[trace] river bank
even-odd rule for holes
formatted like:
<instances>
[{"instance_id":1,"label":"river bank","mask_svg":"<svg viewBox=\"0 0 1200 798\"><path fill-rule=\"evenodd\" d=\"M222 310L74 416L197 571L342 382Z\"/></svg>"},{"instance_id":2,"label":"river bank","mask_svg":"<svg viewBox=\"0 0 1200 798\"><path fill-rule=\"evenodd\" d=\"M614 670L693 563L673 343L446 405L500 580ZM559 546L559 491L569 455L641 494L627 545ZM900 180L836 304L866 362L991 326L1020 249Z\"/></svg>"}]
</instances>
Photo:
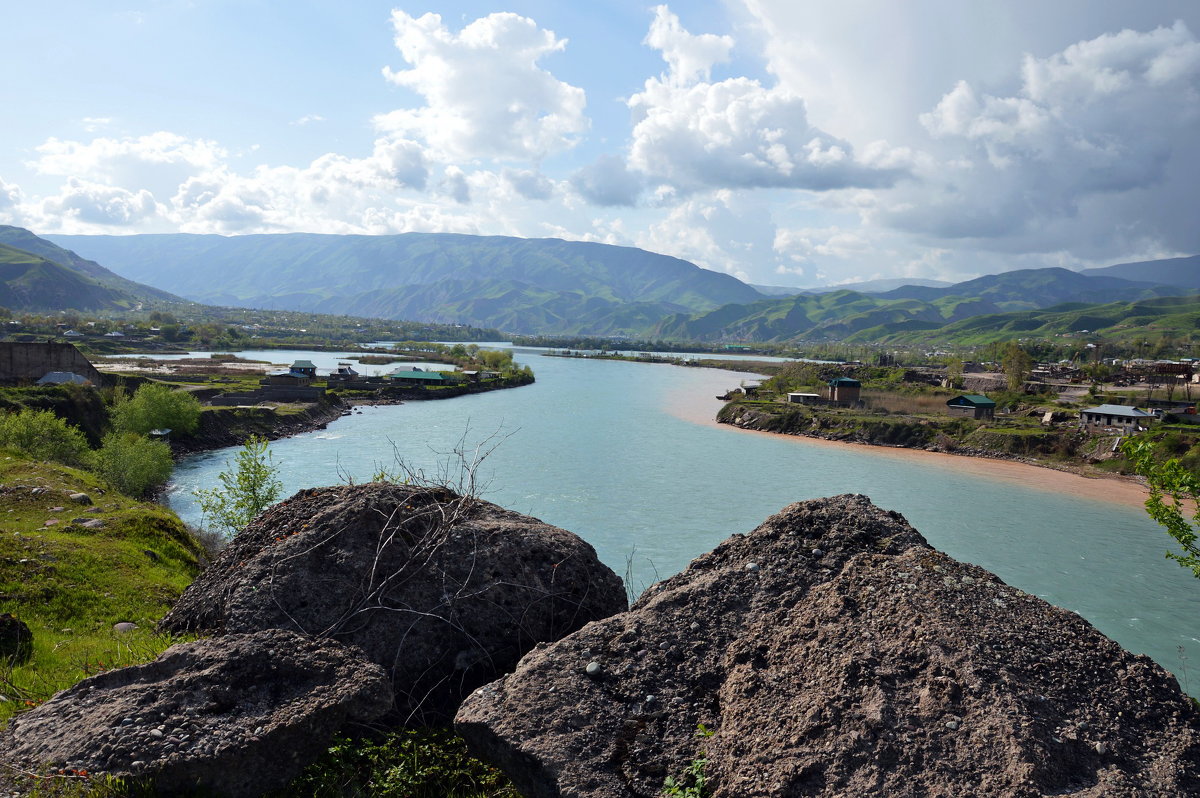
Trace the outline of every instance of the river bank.
<instances>
[{"instance_id":1,"label":"river bank","mask_svg":"<svg viewBox=\"0 0 1200 798\"><path fill-rule=\"evenodd\" d=\"M1040 431L1033 429L1002 432L984 428L967 419L948 419L944 425L908 418L881 418L872 423L840 423L833 414L812 414L786 408L781 412L769 412L737 402L726 403L709 423L774 437L801 438L807 442L828 446L872 446L880 455L903 461L940 461L950 469L1037 489L1057 491L1065 495L1141 508L1148 493L1140 478L1106 470L1064 451L1064 439L1078 452L1111 451L1112 440L1092 438L1074 430ZM999 448L988 448L988 442L995 446L1021 446L1031 453L1019 453ZM1043 458L1034 455L1039 446L1046 448Z\"/></svg>"}]
</instances>

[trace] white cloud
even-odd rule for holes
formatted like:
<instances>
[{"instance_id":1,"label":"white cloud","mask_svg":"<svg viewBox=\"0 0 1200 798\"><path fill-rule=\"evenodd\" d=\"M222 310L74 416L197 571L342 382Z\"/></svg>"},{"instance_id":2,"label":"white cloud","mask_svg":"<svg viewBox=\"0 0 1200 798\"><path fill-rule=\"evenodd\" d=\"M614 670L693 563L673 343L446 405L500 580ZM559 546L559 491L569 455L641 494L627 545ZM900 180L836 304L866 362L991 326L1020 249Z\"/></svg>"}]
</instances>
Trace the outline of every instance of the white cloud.
<instances>
[{"instance_id":1,"label":"white cloud","mask_svg":"<svg viewBox=\"0 0 1200 798\"><path fill-rule=\"evenodd\" d=\"M897 192L879 218L903 229L1013 252L1070 250L1093 255L1106 248L1114 254L1156 238L1173 250L1200 250L1200 233L1194 223L1177 220L1177 204L1194 188L1200 162L1194 143L1200 139L1200 44L1183 23L1146 32L1126 30L1080 42L1046 58L1024 57L1019 90L1010 96L991 95L961 80L920 121L943 149L944 163L936 169L922 168L925 185Z\"/></svg>"},{"instance_id":2,"label":"white cloud","mask_svg":"<svg viewBox=\"0 0 1200 798\"><path fill-rule=\"evenodd\" d=\"M41 216L59 219L61 229L83 232L111 226L126 227L146 222L159 213L159 206L150 192L143 189L132 191L123 188L94 183L71 177L58 195L45 198L39 203L38 210Z\"/></svg>"},{"instance_id":3,"label":"white cloud","mask_svg":"<svg viewBox=\"0 0 1200 798\"><path fill-rule=\"evenodd\" d=\"M290 124L296 126L305 126L311 124L327 121L324 116L317 114L307 114L291 122Z\"/></svg>"},{"instance_id":4,"label":"white cloud","mask_svg":"<svg viewBox=\"0 0 1200 798\"><path fill-rule=\"evenodd\" d=\"M502 178L518 195L526 199L535 200L542 200L549 199L555 191L555 183L536 170L523 170L506 168L502 170Z\"/></svg>"},{"instance_id":5,"label":"white cloud","mask_svg":"<svg viewBox=\"0 0 1200 798\"><path fill-rule=\"evenodd\" d=\"M643 43L661 52L662 56L669 66L668 78L683 85L699 79L710 80L712 66L728 62L734 43L733 37L710 34L694 35L683 29L677 16L671 13L665 4L655 7L655 18Z\"/></svg>"},{"instance_id":6,"label":"white cloud","mask_svg":"<svg viewBox=\"0 0 1200 798\"><path fill-rule=\"evenodd\" d=\"M22 202L22 193L18 185L7 183L0 177L0 213L17 208Z\"/></svg>"},{"instance_id":7,"label":"white cloud","mask_svg":"<svg viewBox=\"0 0 1200 798\"><path fill-rule=\"evenodd\" d=\"M51 138L36 148L39 158L27 164L39 174L72 177L109 185L143 188L158 196L167 196L188 177L217 167L227 156L227 152L214 141L188 138L165 130L143 136L119 138L94 138L89 143Z\"/></svg>"},{"instance_id":8,"label":"white cloud","mask_svg":"<svg viewBox=\"0 0 1200 798\"><path fill-rule=\"evenodd\" d=\"M809 125L803 99L780 86L768 87L743 76L714 83L702 80L716 57L727 53L732 42L723 37L718 41L692 36L680 27L678 19L660 5L647 42L661 50L669 68L668 74L646 80L643 90L627 100L635 119L629 158L631 167L646 174L649 179L664 182L684 191L718 188L782 187L821 190L851 186L888 186L904 173L903 159L891 155L892 166L882 167L884 145L876 145L873 164L856 159L850 144Z\"/></svg>"},{"instance_id":9,"label":"white cloud","mask_svg":"<svg viewBox=\"0 0 1200 798\"><path fill-rule=\"evenodd\" d=\"M392 12L396 46L411 68L403 70L383 69L390 82L420 94L425 100L424 108L395 110L375 118L379 129L425 142L440 159L451 161L485 158L535 160L572 147L587 128L584 91L559 80L537 64L543 57L564 50L567 41L539 28L533 20L510 13L496 13L473 21L456 34L447 28L438 14L428 13L416 19L398 8Z\"/></svg>"},{"instance_id":10,"label":"white cloud","mask_svg":"<svg viewBox=\"0 0 1200 798\"><path fill-rule=\"evenodd\" d=\"M760 197L730 190L720 190L704 195L695 195L672 208L665 217L634 237L638 247L689 260L705 268L727 273L744 280L750 280L752 273L775 261L774 248L776 230L769 204Z\"/></svg>"}]
</instances>

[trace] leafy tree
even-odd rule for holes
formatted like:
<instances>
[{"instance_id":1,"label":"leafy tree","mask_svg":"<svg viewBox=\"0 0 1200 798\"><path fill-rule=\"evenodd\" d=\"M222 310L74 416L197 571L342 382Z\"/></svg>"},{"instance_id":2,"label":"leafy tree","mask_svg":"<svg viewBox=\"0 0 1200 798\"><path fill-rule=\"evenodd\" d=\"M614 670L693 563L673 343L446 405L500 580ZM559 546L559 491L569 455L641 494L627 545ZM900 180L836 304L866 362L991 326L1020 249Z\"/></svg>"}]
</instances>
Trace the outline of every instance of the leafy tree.
<instances>
[{"instance_id":1,"label":"leafy tree","mask_svg":"<svg viewBox=\"0 0 1200 798\"><path fill-rule=\"evenodd\" d=\"M946 368L948 387L956 389L961 388L963 384L964 366L962 359L956 356L952 356L946 360Z\"/></svg>"},{"instance_id":2,"label":"leafy tree","mask_svg":"<svg viewBox=\"0 0 1200 798\"><path fill-rule=\"evenodd\" d=\"M18 412L0 415L0 447L10 447L38 460L59 462L68 465L83 465L89 451L86 438L81 430L58 417L52 411L24 409Z\"/></svg>"},{"instance_id":3,"label":"leafy tree","mask_svg":"<svg viewBox=\"0 0 1200 798\"><path fill-rule=\"evenodd\" d=\"M283 486L278 477L278 467L274 462L266 439L251 435L236 456L236 464L218 475L221 488L195 490L194 494L204 516L234 534L240 532L260 513L278 500Z\"/></svg>"},{"instance_id":4,"label":"leafy tree","mask_svg":"<svg viewBox=\"0 0 1200 798\"><path fill-rule=\"evenodd\" d=\"M201 411L199 401L190 393L175 390L162 383L147 383L142 385L132 397L127 399L117 396L112 412L113 425L116 431L145 434L155 429L169 429L189 434L195 431L198 426Z\"/></svg>"},{"instance_id":5,"label":"leafy tree","mask_svg":"<svg viewBox=\"0 0 1200 798\"><path fill-rule=\"evenodd\" d=\"M1001 359L1001 366L1006 376L1008 389L1012 391L1020 390L1031 369L1033 360L1030 355L1014 341L1005 345Z\"/></svg>"},{"instance_id":6,"label":"leafy tree","mask_svg":"<svg viewBox=\"0 0 1200 798\"><path fill-rule=\"evenodd\" d=\"M94 455L94 468L97 473L115 485L121 492L134 497L144 497L154 488L165 483L170 476L173 468L173 461L169 447L164 442L151 440L141 435L130 432L114 432L105 437L101 447Z\"/></svg>"},{"instance_id":7,"label":"leafy tree","mask_svg":"<svg viewBox=\"0 0 1200 798\"><path fill-rule=\"evenodd\" d=\"M1155 444L1150 440L1143 437L1129 439L1122 445L1122 450L1132 463L1136 472L1145 477L1151 493L1145 503L1148 515L1166 529L1167 533L1181 546L1182 553L1167 551L1166 556L1192 571L1193 575L1200 579L1200 548L1197 544L1200 527L1200 478L1177 458L1159 459L1155 454Z\"/></svg>"}]
</instances>

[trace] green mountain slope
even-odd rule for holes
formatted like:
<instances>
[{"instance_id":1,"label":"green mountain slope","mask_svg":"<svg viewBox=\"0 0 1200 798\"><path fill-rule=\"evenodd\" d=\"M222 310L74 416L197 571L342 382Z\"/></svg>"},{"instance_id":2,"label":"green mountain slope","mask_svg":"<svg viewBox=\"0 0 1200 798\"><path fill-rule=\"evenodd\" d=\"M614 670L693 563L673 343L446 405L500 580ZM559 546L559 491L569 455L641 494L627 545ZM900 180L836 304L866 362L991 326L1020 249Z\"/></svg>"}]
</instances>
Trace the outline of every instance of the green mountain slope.
<instances>
[{"instance_id":1,"label":"green mountain slope","mask_svg":"<svg viewBox=\"0 0 1200 798\"><path fill-rule=\"evenodd\" d=\"M167 287L196 301L234 305L496 326L511 332L559 333L572 332L606 333L631 332L640 318L652 322L671 312L709 310L732 302L747 303L763 296L731 276L705 270L685 261L633 248L563 240L412 233L386 236L352 236L295 234L224 237L215 235L53 236L52 240L105 263L129 277Z\"/></svg>"},{"instance_id":2,"label":"green mountain slope","mask_svg":"<svg viewBox=\"0 0 1200 798\"><path fill-rule=\"evenodd\" d=\"M1173 285L1157 285L1141 277L1125 279L1110 275L1091 276L1060 268L1018 270L990 275L944 287L906 286L879 294L880 298L889 299L908 298L931 302L953 296L977 298L1004 310L1035 310L1066 302L1107 303L1117 301L1131 301L1162 296L1176 296L1188 293L1186 289Z\"/></svg>"},{"instance_id":3,"label":"green mountain slope","mask_svg":"<svg viewBox=\"0 0 1200 798\"><path fill-rule=\"evenodd\" d=\"M1140 262L1123 263L1107 267L1083 270L1079 273L1089 276L1103 276L1142 281L1147 281L1183 287L1200 291L1200 254L1195 256Z\"/></svg>"},{"instance_id":4,"label":"green mountain slope","mask_svg":"<svg viewBox=\"0 0 1200 798\"><path fill-rule=\"evenodd\" d=\"M181 298L162 290L127 279L93 261L82 258L74 252L63 248L23 228L4 225L0 225L0 243L36 255L87 276L99 285L106 286L130 297L165 302L184 302Z\"/></svg>"},{"instance_id":5,"label":"green mountain slope","mask_svg":"<svg viewBox=\"0 0 1200 798\"><path fill-rule=\"evenodd\" d=\"M138 298L109 286L103 285L92 278L46 258L0 243L0 305L12 310L25 311L89 310L114 310L131 308L137 304Z\"/></svg>"}]
</instances>

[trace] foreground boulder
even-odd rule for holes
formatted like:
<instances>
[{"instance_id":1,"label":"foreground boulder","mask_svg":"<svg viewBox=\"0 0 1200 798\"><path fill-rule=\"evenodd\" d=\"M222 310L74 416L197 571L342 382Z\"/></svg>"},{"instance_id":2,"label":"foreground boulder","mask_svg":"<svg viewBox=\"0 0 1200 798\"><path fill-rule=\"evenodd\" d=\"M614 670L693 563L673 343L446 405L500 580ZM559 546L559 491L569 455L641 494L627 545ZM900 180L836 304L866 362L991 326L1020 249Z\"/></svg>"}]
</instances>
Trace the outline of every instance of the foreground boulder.
<instances>
[{"instance_id":1,"label":"foreground boulder","mask_svg":"<svg viewBox=\"0 0 1200 798\"><path fill-rule=\"evenodd\" d=\"M514 673L473 693L460 708L455 726L478 755L501 766L528 798L658 796L668 775L689 786L685 770L702 771L712 798L768 796L1165 796L1200 795L1200 725L1196 711L1171 676L1147 658L1127 653L1078 616L1014 589L983 569L960 563L932 549L898 514L881 511L861 495L792 504L747 535L736 535L648 592L628 611L529 654Z\"/></svg>"},{"instance_id":2,"label":"foreground boulder","mask_svg":"<svg viewBox=\"0 0 1200 798\"><path fill-rule=\"evenodd\" d=\"M222 796L254 796L283 787L326 749L335 731L380 718L391 706L390 686L382 669L363 660L360 653L331 640L315 640L278 629L251 635L235 635L174 645L153 662L105 672L82 681L29 712L16 716L0 740L0 761L27 773L83 772L146 780L159 795L178 795L194 790Z\"/></svg>"},{"instance_id":3,"label":"foreground boulder","mask_svg":"<svg viewBox=\"0 0 1200 798\"><path fill-rule=\"evenodd\" d=\"M627 608L621 580L597 559L593 548L575 535L520 514L443 489L378 483L305 490L265 512L224 549L216 561L190 586L160 625L165 630L231 633L281 627L356 645L391 675L401 719L449 720L465 694L507 672L538 642L556 640L590 622Z\"/></svg>"}]
</instances>

